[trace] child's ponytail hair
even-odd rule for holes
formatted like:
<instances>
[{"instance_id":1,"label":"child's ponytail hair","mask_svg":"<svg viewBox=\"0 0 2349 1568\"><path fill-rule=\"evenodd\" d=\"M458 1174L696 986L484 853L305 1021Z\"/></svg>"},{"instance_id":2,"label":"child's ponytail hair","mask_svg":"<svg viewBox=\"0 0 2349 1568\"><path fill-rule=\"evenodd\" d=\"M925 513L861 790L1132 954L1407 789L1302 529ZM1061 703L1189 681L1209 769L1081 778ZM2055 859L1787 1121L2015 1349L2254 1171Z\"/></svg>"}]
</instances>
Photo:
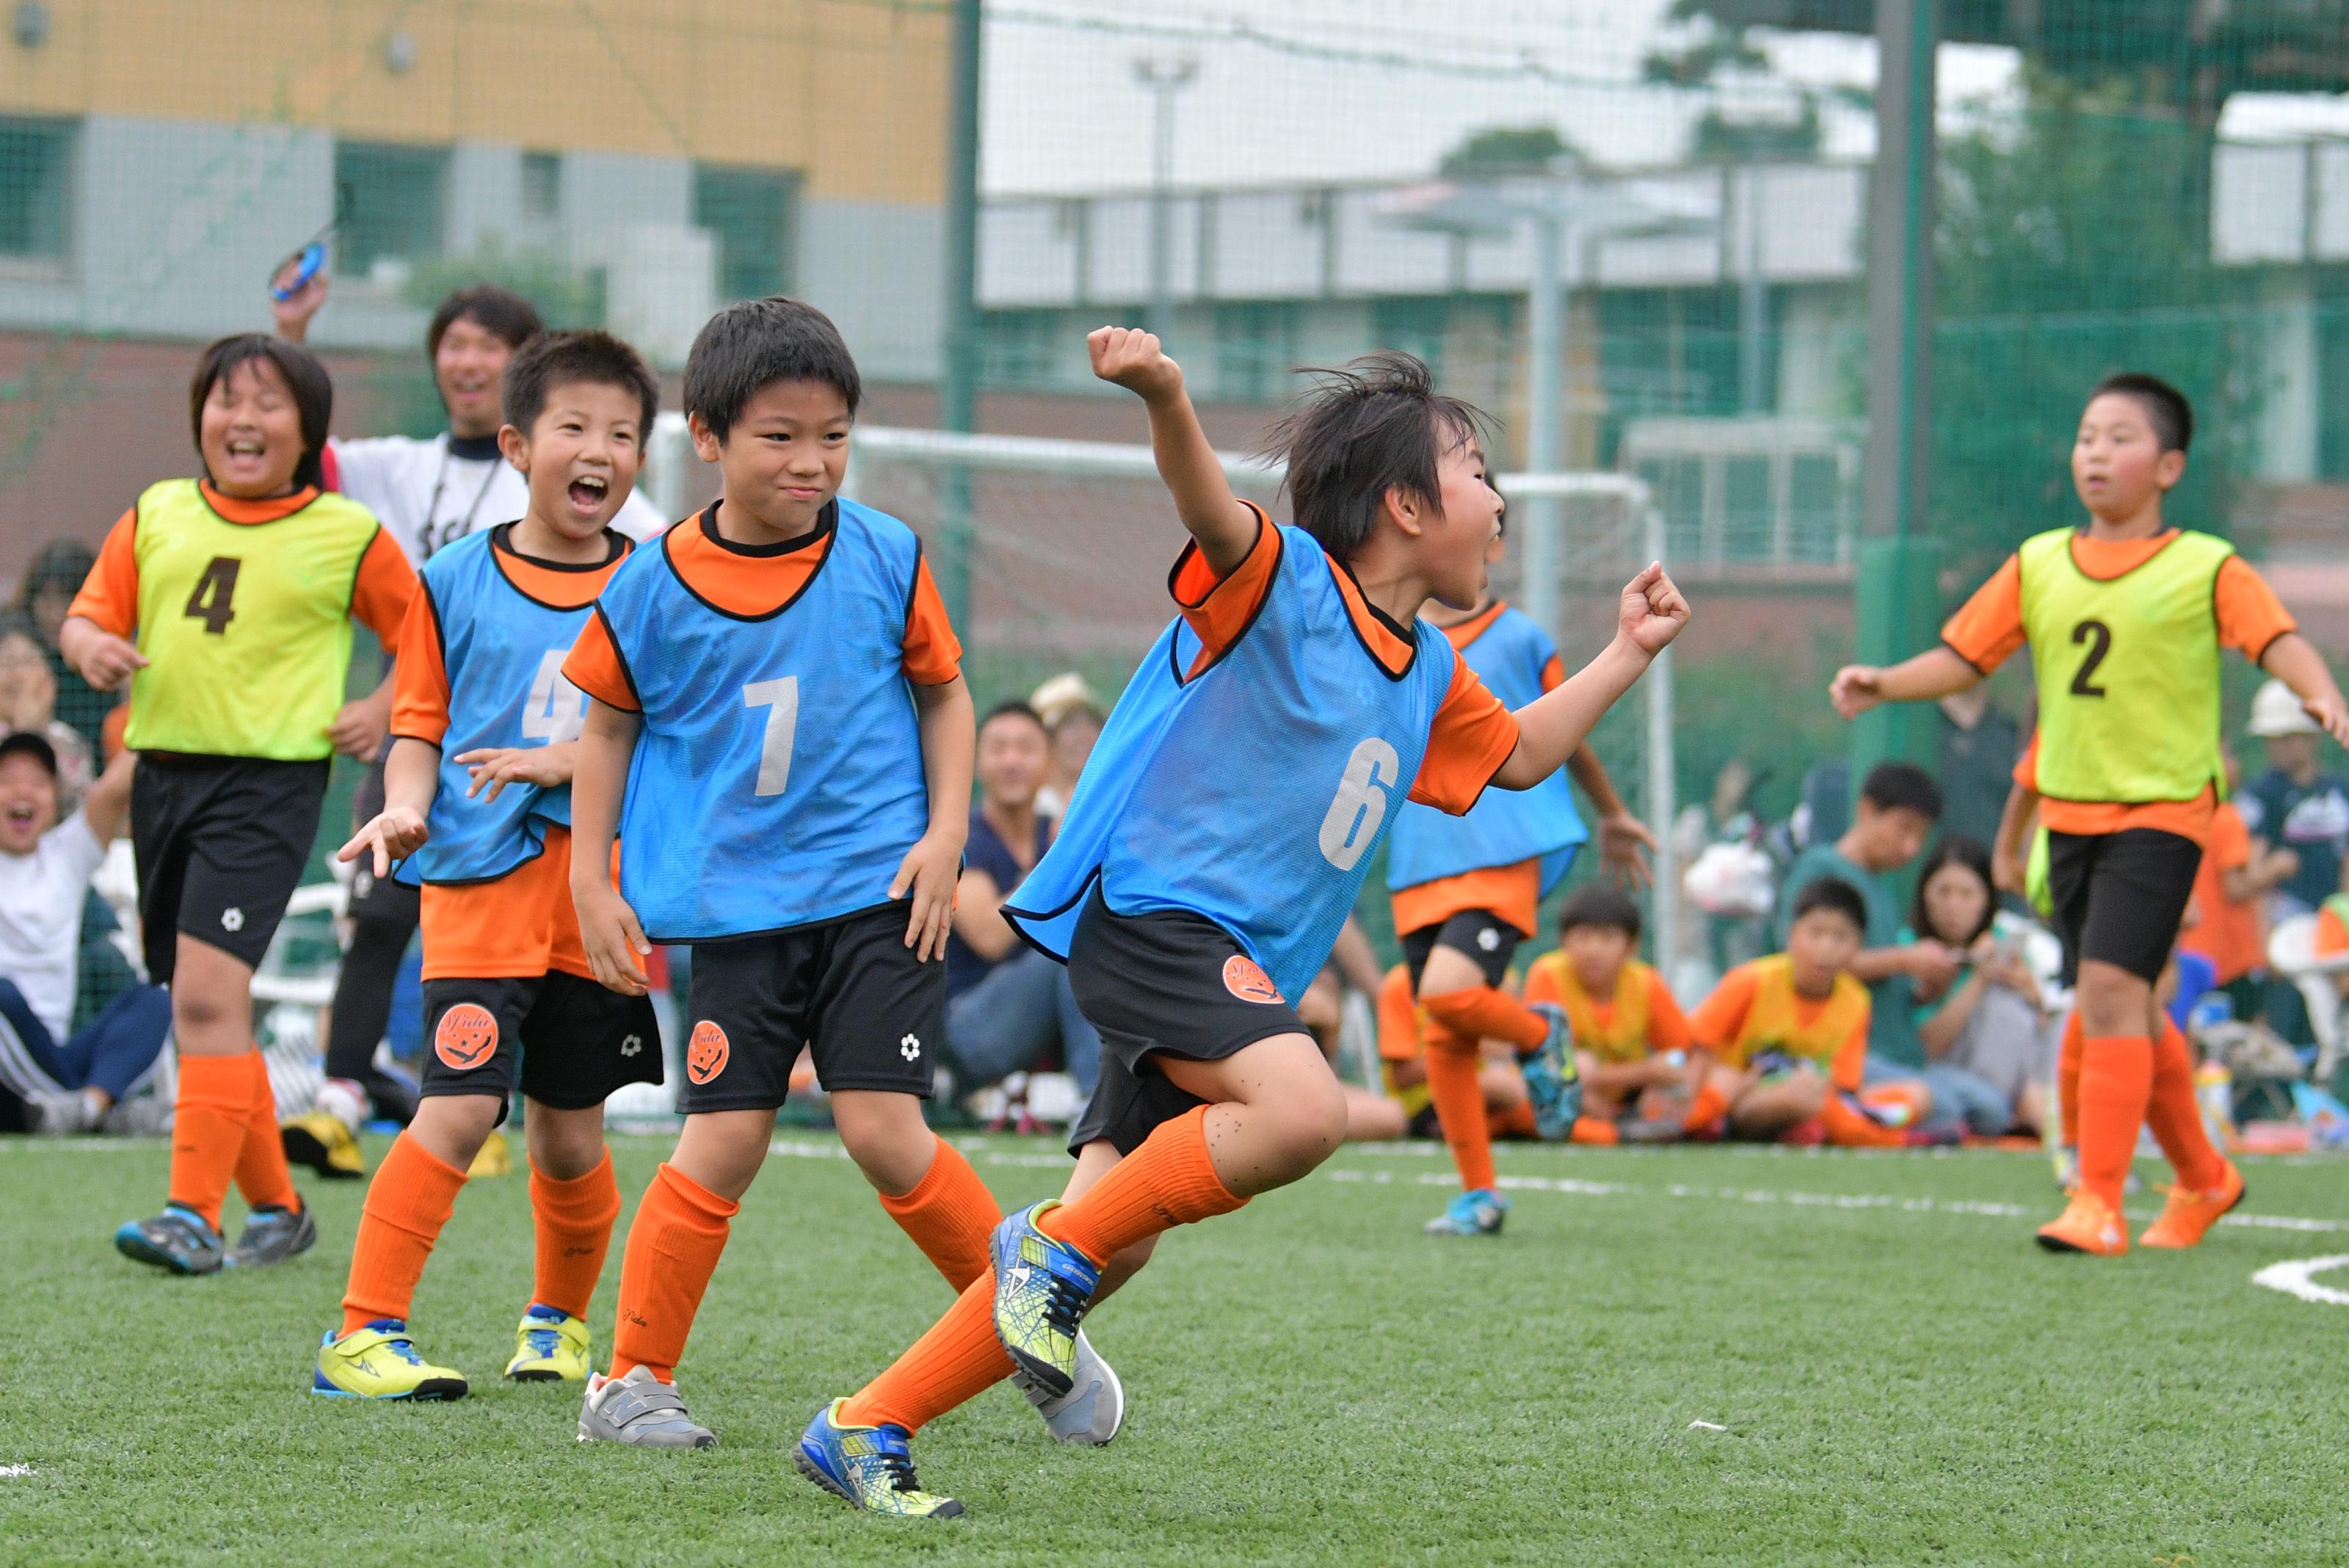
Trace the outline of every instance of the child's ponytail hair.
<instances>
[{"instance_id":1,"label":"child's ponytail hair","mask_svg":"<svg viewBox=\"0 0 2349 1568\"><path fill-rule=\"evenodd\" d=\"M201 452L202 410L212 389L240 365L264 358L274 366L295 401L305 450L293 475L296 487L323 487L323 462L332 414L333 394L331 377L322 363L305 348L263 333L232 335L212 343L203 351L191 384L191 438Z\"/></svg>"}]
</instances>

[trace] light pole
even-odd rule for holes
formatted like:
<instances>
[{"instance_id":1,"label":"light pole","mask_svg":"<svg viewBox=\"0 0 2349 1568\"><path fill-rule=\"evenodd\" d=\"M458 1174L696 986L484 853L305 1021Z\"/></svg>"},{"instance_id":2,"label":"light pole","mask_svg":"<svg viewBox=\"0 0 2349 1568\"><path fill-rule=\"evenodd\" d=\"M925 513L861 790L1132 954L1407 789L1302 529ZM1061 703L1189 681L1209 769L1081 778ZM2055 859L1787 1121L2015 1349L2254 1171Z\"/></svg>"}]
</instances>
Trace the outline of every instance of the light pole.
<instances>
[{"instance_id":1,"label":"light pole","mask_svg":"<svg viewBox=\"0 0 2349 1568\"><path fill-rule=\"evenodd\" d=\"M1165 60L1147 54L1133 61L1135 79L1151 91L1154 99L1153 177L1150 234L1150 292L1146 325L1164 343L1171 343L1174 317L1172 268L1173 173L1175 97L1198 76L1197 58L1182 55Z\"/></svg>"}]
</instances>

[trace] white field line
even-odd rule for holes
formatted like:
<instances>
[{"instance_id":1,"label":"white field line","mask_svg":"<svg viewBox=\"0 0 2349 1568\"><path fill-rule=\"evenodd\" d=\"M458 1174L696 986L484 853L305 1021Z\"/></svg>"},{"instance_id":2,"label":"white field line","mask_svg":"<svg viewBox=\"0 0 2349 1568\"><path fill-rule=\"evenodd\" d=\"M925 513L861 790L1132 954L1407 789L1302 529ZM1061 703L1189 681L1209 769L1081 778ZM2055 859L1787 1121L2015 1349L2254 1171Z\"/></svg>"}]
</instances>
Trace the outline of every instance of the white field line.
<instances>
[{"instance_id":1,"label":"white field line","mask_svg":"<svg viewBox=\"0 0 2349 1568\"><path fill-rule=\"evenodd\" d=\"M11 1463L0 1466L0 1479L16 1479L33 1476L36 1473L36 1468L28 1463Z\"/></svg>"},{"instance_id":2,"label":"white field line","mask_svg":"<svg viewBox=\"0 0 2349 1568\"><path fill-rule=\"evenodd\" d=\"M2252 1283L2288 1293L2308 1303L2349 1305L2349 1293L2315 1283L2311 1276L2349 1265L2349 1254L2282 1262L2260 1270L2252 1277Z\"/></svg>"}]
</instances>

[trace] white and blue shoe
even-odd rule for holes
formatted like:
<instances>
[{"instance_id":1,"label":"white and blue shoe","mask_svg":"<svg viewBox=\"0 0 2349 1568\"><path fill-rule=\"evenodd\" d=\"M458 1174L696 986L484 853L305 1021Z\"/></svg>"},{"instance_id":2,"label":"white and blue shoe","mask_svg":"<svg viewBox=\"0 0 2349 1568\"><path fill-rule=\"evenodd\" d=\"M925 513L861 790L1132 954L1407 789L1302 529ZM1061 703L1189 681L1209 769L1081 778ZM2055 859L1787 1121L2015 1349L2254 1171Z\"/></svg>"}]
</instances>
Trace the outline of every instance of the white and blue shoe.
<instances>
[{"instance_id":1,"label":"white and blue shoe","mask_svg":"<svg viewBox=\"0 0 2349 1568\"><path fill-rule=\"evenodd\" d=\"M1542 1045L1517 1057L1534 1114L1537 1136L1548 1142L1567 1142L1580 1114L1583 1094L1572 1044L1571 1027L1563 1008L1547 1002L1530 1004L1532 1011L1547 1018L1550 1032Z\"/></svg>"},{"instance_id":2,"label":"white and blue shoe","mask_svg":"<svg viewBox=\"0 0 2349 1568\"><path fill-rule=\"evenodd\" d=\"M794 1456L797 1468L810 1480L864 1511L906 1517L949 1518L963 1516L964 1506L953 1498L926 1493L919 1489L911 1457L909 1434L898 1426L861 1427L843 1424L837 1416L845 1400L834 1399L819 1411L806 1428Z\"/></svg>"},{"instance_id":3,"label":"white and blue shoe","mask_svg":"<svg viewBox=\"0 0 2349 1568\"><path fill-rule=\"evenodd\" d=\"M1454 1198L1444 1214L1427 1222L1423 1229L1427 1234L1458 1236L1498 1235L1511 1207L1509 1199L1489 1188L1462 1192Z\"/></svg>"}]
</instances>

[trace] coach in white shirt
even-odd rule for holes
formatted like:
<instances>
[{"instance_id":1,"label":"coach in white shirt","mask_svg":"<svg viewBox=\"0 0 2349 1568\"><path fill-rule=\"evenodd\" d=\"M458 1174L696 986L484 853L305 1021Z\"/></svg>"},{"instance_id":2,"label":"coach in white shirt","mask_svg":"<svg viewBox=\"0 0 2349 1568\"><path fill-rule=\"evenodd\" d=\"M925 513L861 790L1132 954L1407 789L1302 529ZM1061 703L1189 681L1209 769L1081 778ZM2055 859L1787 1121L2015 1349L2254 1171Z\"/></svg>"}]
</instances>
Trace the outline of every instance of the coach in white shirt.
<instances>
[{"instance_id":1,"label":"coach in white shirt","mask_svg":"<svg viewBox=\"0 0 2349 1568\"><path fill-rule=\"evenodd\" d=\"M58 824L57 763L46 737L21 731L0 738L0 1130L67 1133L94 1130L115 1104L129 1097L152 1073L171 1033L171 1003L162 987L139 986L123 994L78 1033L67 1033L77 1001L78 954L83 909L92 877L127 818L134 756L121 752L90 789L78 813Z\"/></svg>"}]
</instances>

